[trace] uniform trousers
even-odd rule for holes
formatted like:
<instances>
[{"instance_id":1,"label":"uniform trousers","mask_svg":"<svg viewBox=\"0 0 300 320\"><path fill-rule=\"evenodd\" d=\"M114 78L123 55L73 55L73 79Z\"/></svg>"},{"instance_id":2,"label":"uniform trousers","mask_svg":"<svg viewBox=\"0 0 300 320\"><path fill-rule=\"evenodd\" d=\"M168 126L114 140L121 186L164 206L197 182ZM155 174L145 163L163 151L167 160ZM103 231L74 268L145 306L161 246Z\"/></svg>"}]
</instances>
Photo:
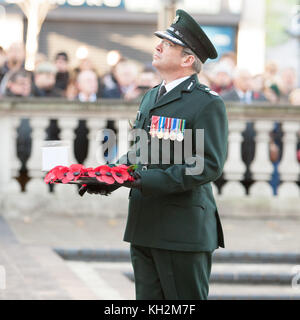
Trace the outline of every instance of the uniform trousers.
<instances>
[{"instance_id":1,"label":"uniform trousers","mask_svg":"<svg viewBox=\"0 0 300 320\"><path fill-rule=\"evenodd\" d=\"M141 300L206 300L209 292L209 279L211 271L212 252L188 252L160 249L139 246L131 244L130 250L135 279L136 299Z\"/></svg>"}]
</instances>

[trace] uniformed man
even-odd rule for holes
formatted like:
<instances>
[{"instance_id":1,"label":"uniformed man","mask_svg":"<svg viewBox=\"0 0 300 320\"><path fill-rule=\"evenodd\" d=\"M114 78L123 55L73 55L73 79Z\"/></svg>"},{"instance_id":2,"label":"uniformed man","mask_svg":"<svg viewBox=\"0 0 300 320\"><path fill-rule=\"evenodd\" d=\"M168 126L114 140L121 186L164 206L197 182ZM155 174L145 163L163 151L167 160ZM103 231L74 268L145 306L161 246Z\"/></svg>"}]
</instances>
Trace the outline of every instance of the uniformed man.
<instances>
[{"instance_id":1,"label":"uniformed man","mask_svg":"<svg viewBox=\"0 0 300 320\"><path fill-rule=\"evenodd\" d=\"M150 141L159 139L159 151L162 152L163 140L170 139L170 144L184 143L185 130L190 129L194 135L197 129L204 129L204 169L201 174L187 175L185 170L190 164L174 164L174 146L171 145L170 164L140 164L136 170L135 181L126 185L130 187L129 210L124 240L130 243L131 256L134 273L137 299L207 299L208 295L213 251L219 247L224 247L223 232L212 190L211 183L220 177L226 157L228 128L225 106L221 98L207 87L199 83L197 76L203 63L209 58L217 58L217 53L213 45L196 21L189 14L182 10L176 10L176 17L170 27L165 31L158 31L154 34L162 40L155 48L153 63L164 81L146 93L141 103L134 127L146 130ZM107 193L117 188L113 186L106 189L89 189L90 193ZM197 157L194 136L193 137L193 155ZM127 155L122 158L129 164Z\"/></svg>"}]
</instances>

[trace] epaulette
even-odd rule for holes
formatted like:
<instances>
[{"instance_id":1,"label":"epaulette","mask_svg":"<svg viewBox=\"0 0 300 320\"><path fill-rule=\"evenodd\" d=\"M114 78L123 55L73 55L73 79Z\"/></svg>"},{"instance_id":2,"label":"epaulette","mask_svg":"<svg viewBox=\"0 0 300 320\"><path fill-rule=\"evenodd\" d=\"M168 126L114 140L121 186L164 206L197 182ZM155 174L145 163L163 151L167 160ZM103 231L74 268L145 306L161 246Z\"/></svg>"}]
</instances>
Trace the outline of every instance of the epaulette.
<instances>
[{"instance_id":1,"label":"epaulette","mask_svg":"<svg viewBox=\"0 0 300 320\"><path fill-rule=\"evenodd\" d=\"M202 91L212 95L214 96L218 96L220 95L216 92L210 89L209 87L202 84L198 84L200 85L197 85L197 88Z\"/></svg>"}]
</instances>

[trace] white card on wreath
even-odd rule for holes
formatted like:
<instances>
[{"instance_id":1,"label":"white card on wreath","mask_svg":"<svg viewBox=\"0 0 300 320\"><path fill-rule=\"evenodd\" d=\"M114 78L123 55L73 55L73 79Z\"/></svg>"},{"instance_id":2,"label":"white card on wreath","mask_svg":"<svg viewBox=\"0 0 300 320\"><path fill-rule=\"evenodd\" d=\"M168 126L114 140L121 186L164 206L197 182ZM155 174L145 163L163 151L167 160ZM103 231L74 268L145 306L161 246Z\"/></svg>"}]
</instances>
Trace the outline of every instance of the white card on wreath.
<instances>
[{"instance_id":1,"label":"white card on wreath","mask_svg":"<svg viewBox=\"0 0 300 320\"><path fill-rule=\"evenodd\" d=\"M69 154L70 150L69 143L64 141L45 141L43 146L42 149L42 171L48 171L52 169L54 167L59 165L64 166L69 166Z\"/></svg>"}]
</instances>

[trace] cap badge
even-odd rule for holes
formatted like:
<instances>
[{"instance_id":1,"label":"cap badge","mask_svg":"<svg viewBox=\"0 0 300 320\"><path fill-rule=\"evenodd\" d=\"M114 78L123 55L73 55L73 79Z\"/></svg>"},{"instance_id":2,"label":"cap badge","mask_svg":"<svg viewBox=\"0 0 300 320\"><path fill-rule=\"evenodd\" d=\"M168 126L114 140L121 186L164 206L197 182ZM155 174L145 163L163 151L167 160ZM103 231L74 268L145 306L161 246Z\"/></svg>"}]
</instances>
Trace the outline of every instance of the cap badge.
<instances>
[{"instance_id":1,"label":"cap badge","mask_svg":"<svg viewBox=\"0 0 300 320\"><path fill-rule=\"evenodd\" d=\"M178 14L174 19L173 22L173 24L176 24L178 21L180 17Z\"/></svg>"}]
</instances>

